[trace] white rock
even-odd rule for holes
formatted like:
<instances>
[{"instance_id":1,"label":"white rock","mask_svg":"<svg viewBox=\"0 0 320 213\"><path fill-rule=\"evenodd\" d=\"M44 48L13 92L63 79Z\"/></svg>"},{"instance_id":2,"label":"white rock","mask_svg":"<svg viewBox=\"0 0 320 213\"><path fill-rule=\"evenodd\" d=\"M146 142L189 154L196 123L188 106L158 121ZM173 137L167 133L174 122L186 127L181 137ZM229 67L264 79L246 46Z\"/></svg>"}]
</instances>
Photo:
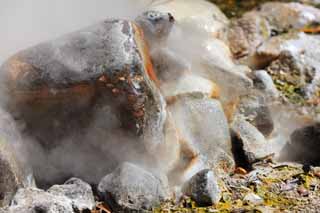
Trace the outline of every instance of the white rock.
<instances>
[{"instance_id":1,"label":"white rock","mask_svg":"<svg viewBox=\"0 0 320 213\"><path fill-rule=\"evenodd\" d=\"M175 18L178 24L188 31L198 31L204 33L210 34L211 36L216 35L226 27L228 23L228 20L224 14L220 10L217 6L209 2L202 0L196 0L198 1L190 0L173 0L171 1L165 1L162 3L155 3L151 8L151 9L164 12L170 12Z\"/></svg>"}]
</instances>

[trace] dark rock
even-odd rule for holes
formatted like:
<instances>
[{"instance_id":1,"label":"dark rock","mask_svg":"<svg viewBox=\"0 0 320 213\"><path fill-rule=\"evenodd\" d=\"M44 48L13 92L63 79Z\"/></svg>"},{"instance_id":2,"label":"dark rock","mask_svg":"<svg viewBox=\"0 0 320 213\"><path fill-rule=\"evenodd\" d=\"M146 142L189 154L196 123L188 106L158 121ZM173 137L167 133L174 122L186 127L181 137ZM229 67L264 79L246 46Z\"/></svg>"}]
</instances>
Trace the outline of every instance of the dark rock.
<instances>
[{"instance_id":1,"label":"dark rock","mask_svg":"<svg viewBox=\"0 0 320 213\"><path fill-rule=\"evenodd\" d=\"M219 187L218 182L213 172L213 171L207 169L199 172L191 178L188 182L184 184L182 188L182 192L186 195L191 197L191 199L195 201L199 206L211 206L219 201L221 197L221 191Z\"/></svg>"},{"instance_id":2,"label":"dark rock","mask_svg":"<svg viewBox=\"0 0 320 213\"><path fill-rule=\"evenodd\" d=\"M129 163L124 163L117 169L113 173L108 175L102 179L98 186L98 192L102 200L108 204L115 212L127 211L129 212L133 211L148 210L158 205L166 198L167 190L162 181L151 173L133 164Z\"/></svg>"},{"instance_id":3,"label":"dark rock","mask_svg":"<svg viewBox=\"0 0 320 213\"><path fill-rule=\"evenodd\" d=\"M73 208L79 210L79 211L83 210L88 209L90 210L94 208L95 204L95 202L93 192L91 186L87 183L79 179L75 178L71 178L66 182L62 185L55 185L51 187L48 191L50 194L57 196L65 196L71 200Z\"/></svg>"},{"instance_id":4,"label":"dark rock","mask_svg":"<svg viewBox=\"0 0 320 213\"><path fill-rule=\"evenodd\" d=\"M283 148L281 156L281 160L298 162L299 163L310 165L319 166L320 164L320 158L319 154L320 150L320 124L318 123L313 125L298 129L293 132L290 137L290 140L284 148Z\"/></svg>"}]
</instances>

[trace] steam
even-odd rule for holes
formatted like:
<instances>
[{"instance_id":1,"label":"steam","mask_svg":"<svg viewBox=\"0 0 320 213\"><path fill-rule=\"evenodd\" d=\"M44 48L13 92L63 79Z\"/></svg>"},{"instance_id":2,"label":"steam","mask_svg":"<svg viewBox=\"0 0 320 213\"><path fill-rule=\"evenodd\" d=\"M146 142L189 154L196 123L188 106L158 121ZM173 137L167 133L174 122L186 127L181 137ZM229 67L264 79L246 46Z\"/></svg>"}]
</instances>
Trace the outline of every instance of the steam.
<instances>
[{"instance_id":1,"label":"steam","mask_svg":"<svg viewBox=\"0 0 320 213\"><path fill-rule=\"evenodd\" d=\"M31 0L1 0L0 5L0 24L1 28L0 39L1 43L0 48L0 63L19 50L32 46L40 42L52 39L66 33L71 32L105 19L110 18L117 18L132 19L142 12L151 2L151 0L67 0Z\"/></svg>"}]
</instances>

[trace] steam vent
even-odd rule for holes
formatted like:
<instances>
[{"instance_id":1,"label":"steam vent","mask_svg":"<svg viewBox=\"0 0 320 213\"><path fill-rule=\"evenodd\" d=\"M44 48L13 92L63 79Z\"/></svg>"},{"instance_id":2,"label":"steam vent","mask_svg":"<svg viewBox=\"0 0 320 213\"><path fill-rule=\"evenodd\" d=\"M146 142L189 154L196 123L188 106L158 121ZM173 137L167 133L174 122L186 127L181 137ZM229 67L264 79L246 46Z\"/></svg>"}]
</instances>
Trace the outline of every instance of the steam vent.
<instances>
[{"instance_id":1,"label":"steam vent","mask_svg":"<svg viewBox=\"0 0 320 213\"><path fill-rule=\"evenodd\" d=\"M18 47L4 58L0 55L0 180L0 213L107 213L140 212L168 213L221 212L320 212L320 8L320 0L279 1L225 0L159 0L115 1L107 0L102 7L105 15L88 24L72 25L58 35L39 40L40 32L33 32L32 45L4 41L3 47ZM68 13L66 20L76 23L98 17L99 7L89 7L76 3L69 12L59 10L59 14ZM16 35L9 30L15 25L10 16L2 30L8 37ZM6 20L6 14L22 10L18 4L1 15L2 5L0 1L0 18ZM41 32L50 32L58 26L48 22ZM77 22L75 16L78 7L87 10ZM24 23L28 16L23 15L18 19L22 29L29 29ZM41 5L41 11L51 10L49 2ZM19 33L19 41L27 40L27 34ZM34 26L43 18L37 16L33 21ZM92 5L101 4L92 0ZM37 11L35 3L32 8Z\"/></svg>"}]
</instances>

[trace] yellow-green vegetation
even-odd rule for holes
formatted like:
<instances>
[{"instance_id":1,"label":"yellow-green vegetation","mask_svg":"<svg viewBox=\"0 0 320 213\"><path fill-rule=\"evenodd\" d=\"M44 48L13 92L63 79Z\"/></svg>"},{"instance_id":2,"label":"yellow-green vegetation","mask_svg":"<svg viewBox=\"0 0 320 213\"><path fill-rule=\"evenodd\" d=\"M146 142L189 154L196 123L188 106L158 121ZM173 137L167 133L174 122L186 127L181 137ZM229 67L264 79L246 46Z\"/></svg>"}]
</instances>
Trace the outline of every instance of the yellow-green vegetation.
<instances>
[{"instance_id":1,"label":"yellow-green vegetation","mask_svg":"<svg viewBox=\"0 0 320 213\"><path fill-rule=\"evenodd\" d=\"M222 197L220 201L217 205L204 208L197 207L196 203L189 199L190 198L183 199L176 205L172 200L165 203L160 207L154 210L155 213L183 213L228 212L263 212L263 210L270 209L275 212L284 211L292 212L301 210L308 211L306 208L310 208L311 212L313 207L316 209L320 207L313 204L320 203L320 189L317 187L320 186L320 177L312 171L308 173L304 173L301 166L293 165L282 165L280 166L276 166L260 167L255 171L245 176L241 175L236 175L229 177L223 178L223 182L221 185L222 193ZM263 204L255 205L244 200L245 196L249 193L254 193L263 199ZM301 193L301 187L306 193Z\"/></svg>"}]
</instances>

